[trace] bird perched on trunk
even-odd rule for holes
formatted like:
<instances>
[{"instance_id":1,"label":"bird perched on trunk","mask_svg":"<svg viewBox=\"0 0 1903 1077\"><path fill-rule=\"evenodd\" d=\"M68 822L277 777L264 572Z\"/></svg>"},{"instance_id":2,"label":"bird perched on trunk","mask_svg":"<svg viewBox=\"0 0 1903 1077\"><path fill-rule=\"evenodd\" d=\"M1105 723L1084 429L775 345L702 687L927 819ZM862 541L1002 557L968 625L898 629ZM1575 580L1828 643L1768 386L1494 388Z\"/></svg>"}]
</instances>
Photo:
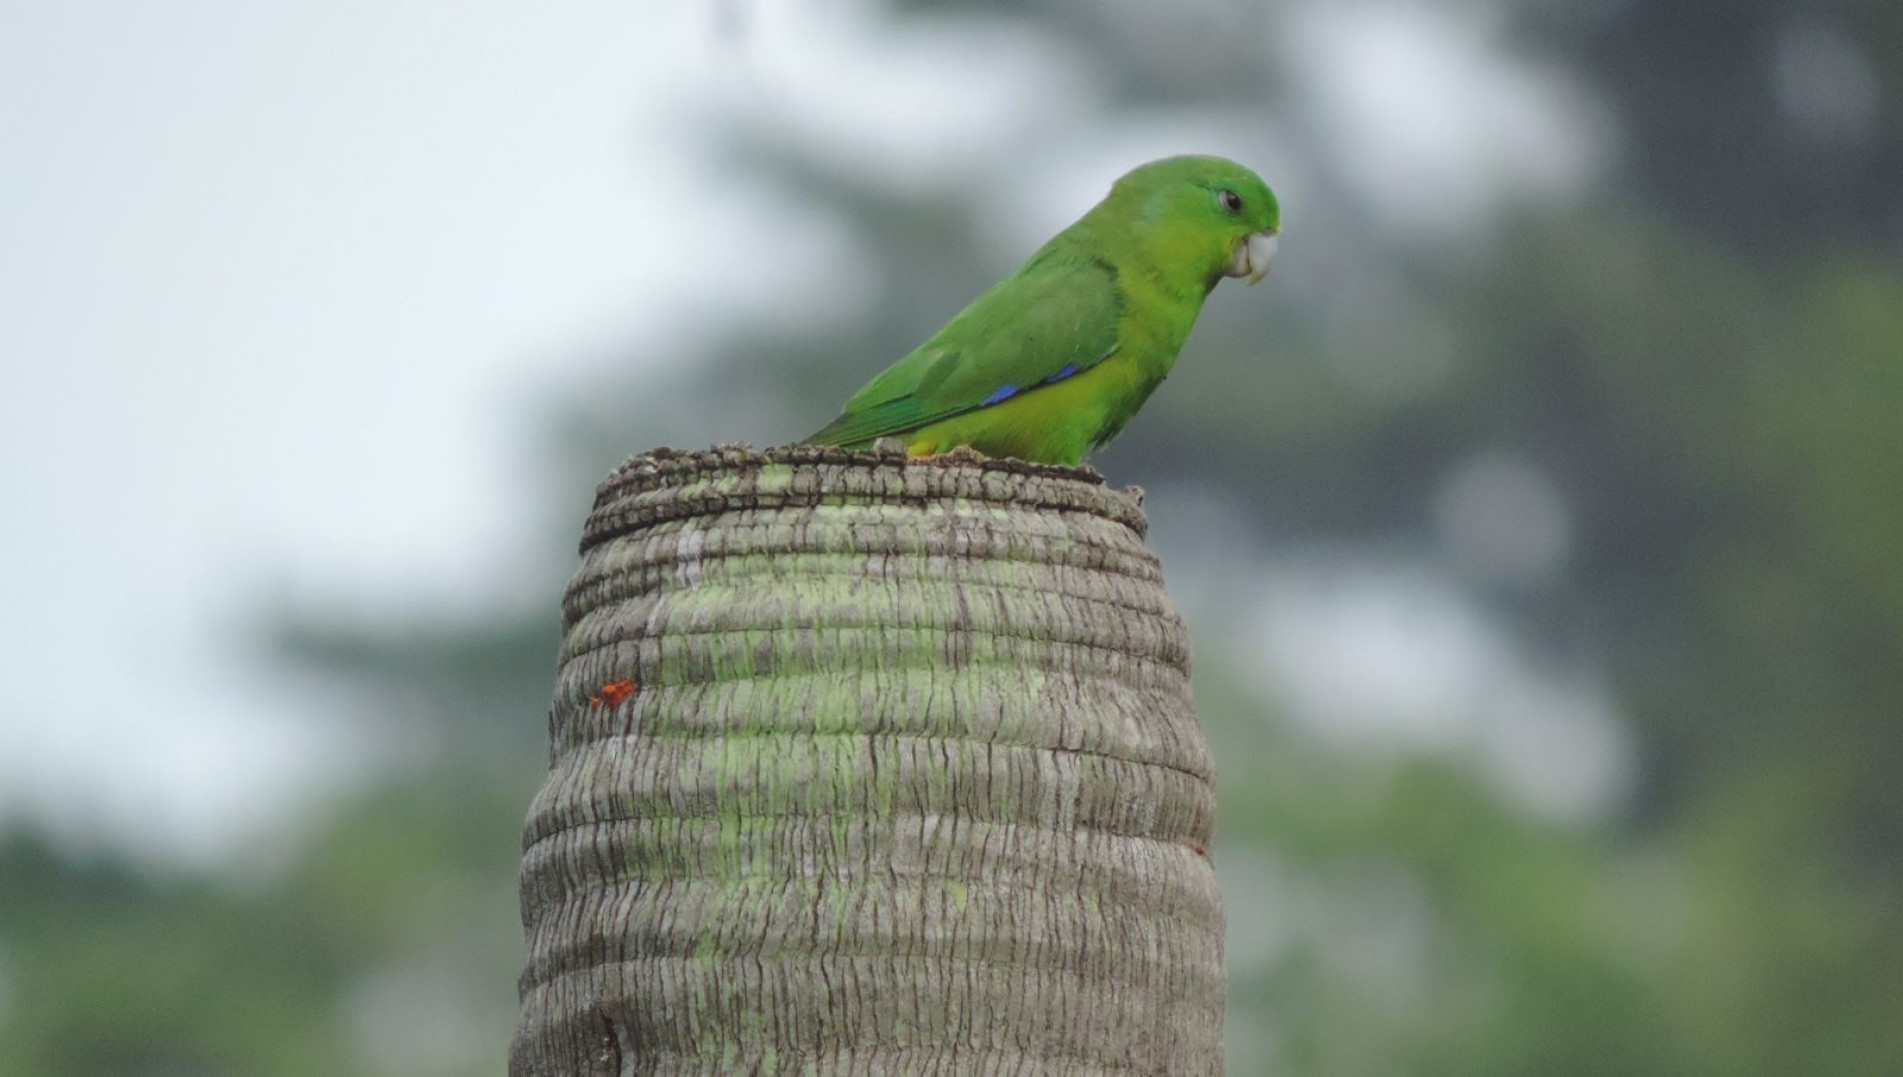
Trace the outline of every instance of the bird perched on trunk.
<instances>
[{"instance_id":1,"label":"bird perched on trunk","mask_svg":"<svg viewBox=\"0 0 1903 1077\"><path fill-rule=\"evenodd\" d=\"M901 439L912 456L929 456L965 446L991 456L1071 466L1116 436L1167 375L1207 295L1225 275L1257 283L1268 270L1280 229L1279 204L1269 187L1250 169L1220 157L1184 155L1143 164L1118 179L1104 200L1038 250L1021 268L979 296L929 340L882 372L848 401L839 417L807 441L856 449L888 436Z\"/></svg>"}]
</instances>

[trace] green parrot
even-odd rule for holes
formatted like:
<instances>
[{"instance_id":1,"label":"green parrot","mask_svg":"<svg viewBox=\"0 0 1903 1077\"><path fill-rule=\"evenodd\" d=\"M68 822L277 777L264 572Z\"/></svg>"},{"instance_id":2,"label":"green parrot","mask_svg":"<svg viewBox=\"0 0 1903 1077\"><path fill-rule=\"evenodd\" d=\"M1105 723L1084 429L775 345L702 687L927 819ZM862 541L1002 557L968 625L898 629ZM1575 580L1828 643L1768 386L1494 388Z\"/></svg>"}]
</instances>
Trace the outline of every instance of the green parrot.
<instances>
[{"instance_id":1,"label":"green parrot","mask_svg":"<svg viewBox=\"0 0 1903 1077\"><path fill-rule=\"evenodd\" d=\"M808 439L808 443L860 449L883 437L899 438L911 456L927 456L967 446L989 456L1072 466L1116 436L1169 372L1209 292L1226 275L1256 283L1269 269L1280 231L1279 206L1271 189L1249 168L1215 156L1179 156L1143 164L1119 178L1102 201L1039 249L1021 268L983 293L924 344L886 369L847 401L841 416Z\"/></svg>"}]
</instances>

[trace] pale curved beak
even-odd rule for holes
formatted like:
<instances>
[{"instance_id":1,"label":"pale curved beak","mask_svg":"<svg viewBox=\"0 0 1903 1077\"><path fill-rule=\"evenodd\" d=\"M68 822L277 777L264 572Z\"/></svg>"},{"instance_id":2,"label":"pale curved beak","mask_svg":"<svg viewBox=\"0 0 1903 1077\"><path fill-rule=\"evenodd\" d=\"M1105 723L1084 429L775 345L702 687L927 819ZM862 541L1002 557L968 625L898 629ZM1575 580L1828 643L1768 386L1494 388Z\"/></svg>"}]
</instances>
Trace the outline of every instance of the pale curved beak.
<instances>
[{"instance_id":1,"label":"pale curved beak","mask_svg":"<svg viewBox=\"0 0 1903 1077\"><path fill-rule=\"evenodd\" d=\"M1267 274L1278 246L1278 232L1270 230L1254 233L1237 243L1224 275L1243 278L1250 285L1257 283Z\"/></svg>"}]
</instances>

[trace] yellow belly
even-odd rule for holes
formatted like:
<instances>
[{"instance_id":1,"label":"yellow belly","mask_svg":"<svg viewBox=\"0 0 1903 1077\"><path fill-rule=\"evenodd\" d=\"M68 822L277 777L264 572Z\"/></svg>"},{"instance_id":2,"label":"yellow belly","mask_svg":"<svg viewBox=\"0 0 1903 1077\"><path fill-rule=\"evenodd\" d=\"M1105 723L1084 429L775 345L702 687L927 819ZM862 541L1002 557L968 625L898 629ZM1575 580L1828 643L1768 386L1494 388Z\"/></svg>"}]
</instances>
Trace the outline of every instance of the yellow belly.
<instances>
[{"instance_id":1,"label":"yellow belly","mask_svg":"<svg viewBox=\"0 0 1903 1077\"><path fill-rule=\"evenodd\" d=\"M1158 379L1145 377L1135 361L1119 353L1072 377L1021 392L1008 400L919 428L905 437L907 450L912 456L929 456L966 445L990 456L1075 466L1100 439L1112 435L1149 394Z\"/></svg>"}]
</instances>

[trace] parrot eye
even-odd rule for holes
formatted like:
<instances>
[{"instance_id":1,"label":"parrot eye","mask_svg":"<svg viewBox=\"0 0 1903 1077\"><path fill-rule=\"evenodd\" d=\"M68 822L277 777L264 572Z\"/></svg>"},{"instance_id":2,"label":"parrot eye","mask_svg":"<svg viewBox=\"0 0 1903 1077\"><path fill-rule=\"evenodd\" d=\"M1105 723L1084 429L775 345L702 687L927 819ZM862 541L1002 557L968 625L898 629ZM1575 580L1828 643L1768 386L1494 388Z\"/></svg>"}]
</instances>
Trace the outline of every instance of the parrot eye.
<instances>
[{"instance_id":1,"label":"parrot eye","mask_svg":"<svg viewBox=\"0 0 1903 1077\"><path fill-rule=\"evenodd\" d=\"M1224 210L1232 215L1240 213L1243 203L1241 197L1233 190L1223 189L1218 192L1218 199Z\"/></svg>"}]
</instances>

